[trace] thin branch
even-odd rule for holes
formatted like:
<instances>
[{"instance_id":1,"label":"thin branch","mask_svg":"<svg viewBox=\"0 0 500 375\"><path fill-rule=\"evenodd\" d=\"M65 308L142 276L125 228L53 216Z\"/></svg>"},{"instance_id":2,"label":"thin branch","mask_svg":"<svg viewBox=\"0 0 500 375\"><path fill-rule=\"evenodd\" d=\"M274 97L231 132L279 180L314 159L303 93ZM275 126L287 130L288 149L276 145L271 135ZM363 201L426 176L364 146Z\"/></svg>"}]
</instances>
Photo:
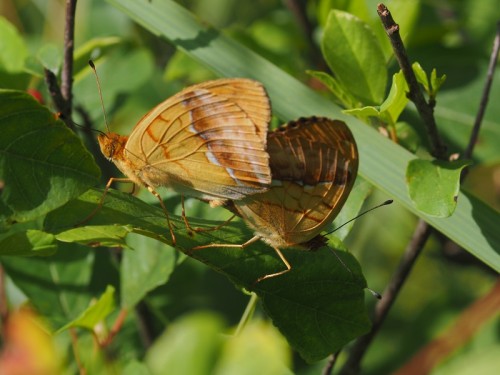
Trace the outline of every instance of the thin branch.
<instances>
[{"instance_id":1,"label":"thin branch","mask_svg":"<svg viewBox=\"0 0 500 375\"><path fill-rule=\"evenodd\" d=\"M61 90L57 81L57 78L52 71L44 68L45 77L45 81L48 88L49 93L51 96L55 107L57 111L61 113L60 119L65 122L68 127L72 129L74 128L73 123L71 119L70 112L66 101L62 95Z\"/></svg>"},{"instance_id":2,"label":"thin branch","mask_svg":"<svg viewBox=\"0 0 500 375\"><path fill-rule=\"evenodd\" d=\"M394 375L423 374L427 374L432 373L434 369L452 355L465 346L469 344L473 337L487 324L497 317L500 310L500 279L498 279L491 290L485 295L477 299L463 311L453 323L448 325L447 329L425 346L420 349L409 361L395 372L393 372Z\"/></svg>"},{"instance_id":3,"label":"thin branch","mask_svg":"<svg viewBox=\"0 0 500 375\"><path fill-rule=\"evenodd\" d=\"M67 104L69 117L71 118L72 106L72 94L73 72L73 61L75 17L77 0L66 0L66 13L65 20L64 43L64 59L61 77L61 92Z\"/></svg>"},{"instance_id":4,"label":"thin branch","mask_svg":"<svg viewBox=\"0 0 500 375\"><path fill-rule=\"evenodd\" d=\"M339 349L338 351L334 353L329 356L326 364L322 372L322 375L330 375L332 372L337 360L341 350Z\"/></svg>"},{"instance_id":5,"label":"thin branch","mask_svg":"<svg viewBox=\"0 0 500 375\"><path fill-rule=\"evenodd\" d=\"M378 4L377 11L393 47L394 52L409 87L409 92L408 97L415 105L426 127L427 133L432 146L434 156L439 159L446 160L446 148L439 135L433 113L435 102L427 103L421 90L418 83L399 32L399 25L395 23L394 19L387 8L384 4Z\"/></svg>"},{"instance_id":6,"label":"thin branch","mask_svg":"<svg viewBox=\"0 0 500 375\"><path fill-rule=\"evenodd\" d=\"M111 329L109 333L103 342L100 343L101 347L109 346L113 340L116 335L118 334L122 327L125 321L126 317L128 313L128 310L122 308Z\"/></svg>"},{"instance_id":7,"label":"thin branch","mask_svg":"<svg viewBox=\"0 0 500 375\"><path fill-rule=\"evenodd\" d=\"M476 144L484 115L489 100L489 96L500 48L500 21L497 24L497 29L490 58L486 81L484 86L479 108L475 120L468 145L463 155L463 159L470 159L472 156L474 148ZM462 173L461 178L461 182L463 182L469 172L467 167Z\"/></svg>"},{"instance_id":8,"label":"thin branch","mask_svg":"<svg viewBox=\"0 0 500 375\"><path fill-rule=\"evenodd\" d=\"M412 238L405 251L399 265L388 284L382 298L375 307L372 329L368 334L358 339L350 351L348 359L339 374L351 374L359 372L361 360L386 318L390 309L395 301L411 270L429 237L433 229L424 221L420 219L414 232ZM393 47L395 55L409 87L409 97L414 103L426 127L435 158L446 159L446 148L439 137L433 111L435 102L427 103L419 86L407 55L405 47L399 34L399 27L394 21L388 9L383 4L379 4L377 10Z\"/></svg>"},{"instance_id":9,"label":"thin branch","mask_svg":"<svg viewBox=\"0 0 500 375\"><path fill-rule=\"evenodd\" d=\"M485 111L489 101L489 95L494 76L495 70L500 49L500 20L497 24L497 29L493 44L492 50L490 57L486 80L480 102L480 104L471 133L467 147L463 154L463 159L471 159L473 155L473 151L477 141L481 127ZM460 246L449 239L444 239L443 249L446 256L456 262L462 260L465 254L468 264L473 257ZM467 167L463 169L460 178L461 185L464 182L468 175L470 169ZM484 266L484 263L479 263L483 266Z\"/></svg>"},{"instance_id":10,"label":"thin branch","mask_svg":"<svg viewBox=\"0 0 500 375\"><path fill-rule=\"evenodd\" d=\"M66 18L64 36L64 57L61 76L61 87L58 83L57 78L53 72L47 69L44 69L46 83L50 94L57 110L62 114L61 118L69 128L73 129L74 127L72 120L72 103L73 61L74 39L74 28L76 5L77 0L66 0Z\"/></svg>"},{"instance_id":11,"label":"thin branch","mask_svg":"<svg viewBox=\"0 0 500 375\"><path fill-rule=\"evenodd\" d=\"M382 294L382 299L378 301L375 310L372 328L368 334L358 339L349 354L349 357L341 371L340 374L349 374L358 373L360 369L360 362L372 341L378 332L395 300L406 280L408 276L431 233L433 229L424 221L420 219L415 230L412 238L406 249L398 267L392 277L388 285Z\"/></svg>"},{"instance_id":12,"label":"thin branch","mask_svg":"<svg viewBox=\"0 0 500 375\"><path fill-rule=\"evenodd\" d=\"M424 220L419 220L411 240L396 271L383 294L383 298L376 304L372 329L368 334L360 338L352 348L348 359L340 373L345 374L359 373L360 365L363 356L379 330L424 246L432 232L432 228ZM435 103L426 103L418 85L399 34L399 27L395 23L386 7L382 3L378 7L378 11L394 49L395 54L410 88L409 97L415 104L427 128L430 139L433 146L433 155L444 160L446 149L439 136L433 114L433 107ZM500 45L500 23L499 23L490 62L487 81L483 92L483 96L470 141L469 146L464 154L465 157L470 158L475 144L488 99L491 83Z\"/></svg>"}]
</instances>

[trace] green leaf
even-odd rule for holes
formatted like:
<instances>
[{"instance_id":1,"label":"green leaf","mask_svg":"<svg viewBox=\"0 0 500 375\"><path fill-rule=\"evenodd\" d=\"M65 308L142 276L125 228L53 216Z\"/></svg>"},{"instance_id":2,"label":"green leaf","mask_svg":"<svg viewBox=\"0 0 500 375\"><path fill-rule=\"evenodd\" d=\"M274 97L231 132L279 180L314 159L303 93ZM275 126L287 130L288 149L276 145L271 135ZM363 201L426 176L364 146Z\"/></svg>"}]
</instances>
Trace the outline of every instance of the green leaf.
<instances>
[{"instance_id":1,"label":"green leaf","mask_svg":"<svg viewBox=\"0 0 500 375\"><path fill-rule=\"evenodd\" d=\"M153 33L170 41L176 46L221 76L228 77L249 77L262 81L270 95L274 114L285 121L304 116L324 116L341 119L347 122L357 141L360 153L360 165L359 174L371 183L395 199L402 205L431 224L435 228L459 244L494 269L500 272L500 256L496 250L500 247L500 233L494 224L499 220L499 213L471 195L459 194L458 204L454 215L446 219L433 218L425 215L416 208L408 196L405 180L405 173L408 162L416 157L401 147L395 144L354 118L342 114L340 108L323 96L316 92L248 49L214 29L201 24L199 20L175 2L168 0L144 4L131 0L107 0L123 11L137 22ZM456 137L459 133L454 127L453 133ZM498 127L490 127L494 133ZM491 139L497 139L492 133Z\"/></svg>"},{"instance_id":2,"label":"green leaf","mask_svg":"<svg viewBox=\"0 0 500 375\"><path fill-rule=\"evenodd\" d=\"M227 375L236 374L240 375L269 374L291 375L293 374L289 367L291 366L290 350L286 342L273 326L268 322L256 319L247 324L241 332L237 335L231 336L224 344L215 369L213 374L222 375Z\"/></svg>"},{"instance_id":3,"label":"green leaf","mask_svg":"<svg viewBox=\"0 0 500 375\"><path fill-rule=\"evenodd\" d=\"M236 336L223 337L220 332L226 329L219 316L208 313L197 313L182 317L173 322L163 334L156 341L146 355L146 363L152 375L165 373L165 369L174 374L207 374L222 375L237 374L241 375L262 374L277 374L288 375L292 374L290 369L291 355L288 345L271 325L260 320L254 320L249 324ZM196 358L196 360L186 360L186 358Z\"/></svg>"},{"instance_id":4,"label":"green leaf","mask_svg":"<svg viewBox=\"0 0 500 375\"><path fill-rule=\"evenodd\" d=\"M441 77L437 77L437 73L435 68L432 70L430 82L427 74L418 62L412 64L413 71L416 75L417 81L422 84L424 88L430 99L434 99L436 97L437 93L442 85L446 79L446 75L442 75Z\"/></svg>"},{"instance_id":5,"label":"green leaf","mask_svg":"<svg viewBox=\"0 0 500 375\"><path fill-rule=\"evenodd\" d=\"M423 68L422 67L418 62L416 62L412 64L412 68L417 80L424 88L426 92L430 92L430 87L427 75Z\"/></svg>"},{"instance_id":6,"label":"green leaf","mask_svg":"<svg viewBox=\"0 0 500 375\"><path fill-rule=\"evenodd\" d=\"M22 231L11 234L0 236L0 255L29 256L45 256L54 254L57 250L57 244L54 235L37 230L31 230Z\"/></svg>"},{"instance_id":7,"label":"green leaf","mask_svg":"<svg viewBox=\"0 0 500 375\"><path fill-rule=\"evenodd\" d=\"M376 3L363 0L320 0L317 8L318 20L319 24L323 26L326 24L329 13L332 9L338 9L352 14L362 20L370 26L375 34L381 45L386 61L389 61L393 54L393 49L385 31L381 24L380 19L375 10ZM411 37L415 25L418 20L421 4L421 0L414 0L410 2L397 0L388 0L383 3L390 9L392 16L397 21L400 28L400 33L404 42L409 36Z\"/></svg>"},{"instance_id":8,"label":"green leaf","mask_svg":"<svg viewBox=\"0 0 500 375\"><path fill-rule=\"evenodd\" d=\"M356 108L345 110L344 109L343 113L351 115L363 120L364 121L368 123L370 122L370 117L380 118L380 113L378 108L374 106L367 106L365 107Z\"/></svg>"},{"instance_id":9,"label":"green leaf","mask_svg":"<svg viewBox=\"0 0 500 375\"><path fill-rule=\"evenodd\" d=\"M400 115L406 106L409 100L407 96L408 86L404 77L402 71L394 74L390 91L385 101L381 104L380 108L381 116L385 119L388 124L393 125L398 121Z\"/></svg>"},{"instance_id":10,"label":"green leaf","mask_svg":"<svg viewBox=\"0 0 500 375\"><path fill-rule=\"evenodd\" d=\"M108 285L105 291L97 301L82 312L80 316L68 323L57 331L58 333L72 327L78 327L93 331L95 326L101 322L115 309L114 296L115 290L113 286Z\"/></svg>"},{"instance_id":11,"label":"green leaf","mask_svg":"<svg viewBox=\"0 0 500 375\"><path fill-rule=\"evenodd\" d=\"M2 257L0 261L12 281L27 297L38 312L47 318L53 327L60 327L76 317L79 313L87 307L92 297L93 291L90 285L94 260L94 253L85 248L74 244L70 245L59 243L59 251L51 257L32 257L28 258L18 257Z\"/></svg>"},{"instance_id":12,"label":"green leaf","mask_svg":"<svg viewBox=\"0 0 500 375\"><path fill-rule=\"evenodd\" d=\"M124 240L126 236L130 231L123 227L113 227L96 225L94 226L89 226L78 228L70 229L56 235L55 237L58 241L72 243L78 243L84 245L93 247L102 246L108 247L119 246L123 247L127 245Z\"/></svg>"},{"instance_id":13,"label":"green leaf","mask_svg":"<svg viewBox=\"0 0 500 375\"><path fill-rule=\"evenodd\" d=\"M205 313L197 313L179 319L169 326L168 330L156 340L152 347L147 352L145 361L152 375L161 375L166 373L167 368L169 373L176 374L204 375L213 373L214 366L223 344L223 339L220 333L224 327L223 323L219 317L213 314Z\"/></svg>"},{"instance_id":14,"label":"green leaf","mask_svg":"<svg viewBox=\"0 0 500 375\"><path fill-rule=\"evenodd\" d=\"M420 64L421 63L415 62L412 65L413 73L415 73L415 77L417 78L417 82L424 86L425 90L428 91L429 89L429 79L427 78L427 74Z\"/></svg>"},{"instance_id":15,"label":"green leaf","mask_svg":"<svg viewBox=\"0 0 500 375\"><path fill-rule=\"evenodd\" d=\"M5 208L0 215L0 225L15 221L21 222L34 219L64 204L69 200L78 196L91 186L97 183L100 172L91 155L84 147L80 139L67 128L62 122L55 119L53 114L26 93L8 90L0 90L0 126L2 134L0 141L0 179L5 184L0 199Z\"/></svg>"},{"instance_id":16,"label":"green leaf","mask_svg":"<svg viewBox=\"0 0 500 375\"><path fill-rule=\"evenodd\" d=\"M44 68L51 70L55 75L58 75L62 62L62 54L60 50L56 45L52 44L46 44L38 51L37 56L38 59Z\"/></svg>"},{"instance_id":17,"label":"green leaf","mask_svg":"<svg viewBox=\"0 0 500 375\"><path fill-rule=\"evenodd\" d=\"M334 255L331 249L323 249L309 255L309 261L300 265L282 276L266 280L265 290L260 284L256 286L255 291L262 299L263 307L281 332L306 361L311 362L320 360L342 348L345 344L370 330L370 322L364 307L364 289L366 285L358 263L352 255L343 251L335 251ZM282 252L292 265L299 264L297 257L301 255L298 251L290 249Z\"/></svg>"},{"instance_id":18,"label":"green leaf","mask_svg":"<svg viewBox=\"0 0 500 375\"><path fill-rule=\"evenodd\" d=\"M180 260L179 257L183 258L177 250L163 243L147 237L131 234L127 239L127 246L134 250L128 250L123 253L121 265L121 296L122 306L128 309L132 308L150 291L158 286L166 283Z\"/></svg>"},{"instance_id":19,"label":"green leaf","mask_svg":"<svg viewBox=\"0 0 500 375\"><path fill-rule=\"evenodd\" d=\"M318 71L307 71L308 74L317 79L325 85L332 93L336 99L337 102L346 108L352 108L356 106L358 102L338 80L330 75L326 73Z\"/></svg>"},{"instance_id":20,"label":"green leaf","mask_svg":"<svg viewBox=\"0 0 500 375\"><path fill-rule=\"evenodd\" d=\"M133 361L126 364L126 365L122 370L121 374L124 375L152 375L147 366L143 363L136 361L138 360L133 360Z\"/></svg>"},{"instance_id":21,"label":"green leaf","mask_svg":"<svg viewBox=\"0 0 500 375\"><path fill-rule=\"evenodd\" d=\"M484 80L478 77L485 77L488 73L488 62L486 58L478 60L476 56L476 49L471 49L455 51L450 50L435 63L441 70L446 72L449 80L454 84L444 85L440 90L437 104L434 111L439 130L445 140L450 147L450 153L462 153L468 144L484 87ZM478 140L475 145L473 159L478 162L490 164L500 159L500 149L497 144L500 137L500 106L496 105L491 101L484 115ZM491 87L490 98L500 98L500 80L494 79ZM500 73L500 65L495 68L496 78ZM408 106L412 111L417 112L413 106ZM462 83L457 86L457 82Z\"/></svg>"},{"instance_id":22,"label":"green leaf","mask_svg":"<svg viewBox=\"0 0 500 375\"><path fill-rule=\"evenodd\" d=\"M349 92L357 98L364 104L380 104L384 97L387 79L387 73L384 56L379 42L369 27L363 22L354 16L348 13L332 10L328 18L321 45L324 57L335 76Z\"/></svg>"},{"instance_id":23,"label":"green leaf","mask_svg":"<svg viewBox=\"0 0 500 375\"><path fill-rule=\"evenodd\" d=\"M364 289L366 285L358 263L352 255L342 251L333 251L329 248L323 248L314 252L294 249L283 249L283 253L292 266L292 270L284 275L254 284L259 277L282 270L286 267L273 250L260 241L242 249L221 246L196 250L191 250L195 246L218 244L242 244L254 236L241 222L232 222L218 231L191 233L187 230L181 218L170 214L171 221L176 228L175 232L177 243L176 248L206 264L229 278L237 285L256 292L274 323L295 348L308 360L318 360L327 356L369 329L369 322L364 306ZM110 233L117 227L123 227L130 231L167 243L171 241L163 211L132 196L112 190L106 196L103 205L81 230L94 225L99 225L98 239L102 240L104 225L109 225ZM101 199L102 191L90 190L78 199L49 214L45 222L45 229L60 236L68 229L74 234L76 230L73 226L95 209ZM199 227L213 227L214 222L190 219L191 225ZM138 290L138 295L144 291Z\"/></svg>"},{"instance_id":24,"label":"green leaf","mask_svg":"<svg viewBox=\"0 0 500 375\"><path fill-rule=\"evenodd\" d=\"M360 119L368 123L371 123L371 117L378 119L380 122L390 126L394 125L408 102L407 93L408 87L401 71L393 75L393 79L390 91L385 101L378 107L372 106L368 106L360 108L355 108L342 111L344 113L355 116Z\"/></svg>"},{"instance_id":25,"label":"green leaf","mask_svg":"<svg viewBox=\"0 0 500 375\"><path fill-rule=\"evenodd\" d=\"M193 60L190 56L179 50L178 49L170 59L165 69L164 76L165 81L169 82L170 81L180 80L184 82L202 82L214 78L213 73L201 65L197 61Z\"/></svg>"},{"instance_id":26,"label":"green leaf","mask_svg":"<svg viewBox=\"0 0 500 375\"><path fill-rule=\"evenodd\" d=\"M398 121L395 125L396 134L397 134L398 143L404 147L408 150L412 152L416 152L419 147L420 147L422 143L419 134L415 130L410 124L406 122Z\"/></svg>"},{"instance_id":27,"label":"green leaf","mask_svg":"<svg viewBox=\"0 0 500 375\"><path fill-rule=\"evenodd\" d=\"M460 184L460 175L463 168L471 163L467 161L457 161L453 162L439 161L431 161L416 159L411 161L408 165L406 177L407 178L409 195L417 208L427 215L446 218L452 215L456 208Z\"/></svg>"},{"instance_id":28,"label":"green leaf","mask_svg":"<svg viewBox=\"0 0 500 375\"><path fill-rule=\"evenodd\" d=\"M0 49L0 70L12 73L18 73L23 71L25 60L28 55L28 49L23 39L14 26L4 17L0 16L0 40L2 40L2 46Z\"/></svg>"},{"instance_id":29,"label":"green leaf","mask_svg":"<svg viewBox=\"0 0 500 375\"><path fill-rule=\"evenodd\" d=\"M95 38L87 41L82 45L75 50L74 55L74 60L73 71L75 75L79 74L83 70L88 68L88 63L89 59L96 60L102 56L107 54L112 49L121 43L121 39L117 37L102 37L100 38Z\"/></svg>"},{"instance_id":30,"label":"green leaf","mask_svg":"<svg viewBox=\"0 0 500 375\"><path fill-rule=\"evenodd\" d=\"M149 81L152 77L154 65L153 57L151 52L144 48L140 48L131 50L124 48L113 50L113 53L107 53L106 58L98 59L95 63L102 87L103 100L105 104L111 104L116 102L117 98L125 92L133 92ZM74 91L79 93L79 97L85 98L86 107L91 117L102 119L102 109L99 95L97 90L96 79L91 69L88 65L74 76ZM99 120L101 124L104 122Z\"/></svg>"},{"instance_id":31,"label":"green leaf","mask_svg":"<svg viewBox=\"0 0 500 375\"><path fill-rule=\"evenodd\" d=\"M431 73L431 82L432 92L433 92L435 96L443 84L446 80L446 75L443 74L441 77L437 77L437 72L435 68L434 68Z\"/></svg>"}]
</instances>

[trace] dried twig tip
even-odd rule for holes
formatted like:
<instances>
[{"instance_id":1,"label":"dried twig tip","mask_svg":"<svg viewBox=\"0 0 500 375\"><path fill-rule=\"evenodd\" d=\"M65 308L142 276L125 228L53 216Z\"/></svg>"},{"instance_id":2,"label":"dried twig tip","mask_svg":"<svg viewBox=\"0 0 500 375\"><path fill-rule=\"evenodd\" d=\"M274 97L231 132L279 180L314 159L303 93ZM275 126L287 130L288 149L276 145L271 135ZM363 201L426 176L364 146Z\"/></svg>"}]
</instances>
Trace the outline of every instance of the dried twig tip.
<instances>
[{"instance_id":1,"label":"dried twig tip","mask_svg":"<svg viewBox=\"0 0 500 375\"><path fill-rule=\"evenodd\" d=\"M388 12L388 10L386 6L382 3L379 3L377 6L377 12L381 15L386 16Z\"/></svg>"},{"instance_id":2,"label":"dried twig tip","mask_svg":"<svg viewBox=\"0 0 500 375\"><path fill-rule=\"evenodd\" d=\"M92 60L89 60L88 63L93 70L95 70L95 66Z\"/></svg>"}]
</instances>

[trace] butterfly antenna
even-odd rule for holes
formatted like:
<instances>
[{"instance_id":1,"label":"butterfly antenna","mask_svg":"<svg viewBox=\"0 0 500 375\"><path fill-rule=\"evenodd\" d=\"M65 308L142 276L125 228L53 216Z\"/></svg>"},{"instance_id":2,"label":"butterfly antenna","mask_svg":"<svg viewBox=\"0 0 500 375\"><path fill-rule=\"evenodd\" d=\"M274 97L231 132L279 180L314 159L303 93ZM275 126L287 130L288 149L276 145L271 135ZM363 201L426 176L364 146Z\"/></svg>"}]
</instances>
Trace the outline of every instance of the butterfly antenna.
<instances>
[{"instance_id":1,"label":"butterfly antenna","mask_svg":"<svg viewBox=\"0 0 500 375\"><path fill-rule=\"evenodd\" d=\"M382 295L378 292L368 287L366 289L376 298L380 300L381 298L382 300Z\"/></svg>"},{"instance_id":2,"label":"butterfly antenna","mask_svg":"<svg viewBox=\"0 0 500 375\"><path fill-rule=\"evenodd\" d=\"M71 123L76 127L83 130L84 131L88 131L88 130L97 132L98 133L105 135L105 133L97 129L92 129L92 128L88 126L82 125L73 120L71 120ZM65 118L64 114L60 113L56 113L56 118L64 120Z\"/></svg>"},{"instance_id":3,"label":"butterfly antenna","mask_svg":"<svg viewBox=\"0 0 500 375\"><path fill-rule=\"evenodd\" d=\"M100 81L99 77L97 73L96 68L92 60L89 60L88 63L91 68L93 71L96 78L96 81L100 99L101 107L103 112L105 124L107 130L109 133L109 127L106 113L105 108L103 103L103 99Z\"/></svg>"},{"instance_id":4,"label":"butterfly antenna","mask_svg":"<svg viewBox=\"0 0 500 375\"><path fill-rule=\"evenodd\" d=\"M325 236L334 232L353 221L370 212L383 206L389 205L393 203L392 199L388 200L387 200L381 204L380 204L365 211L344 223L338 227L331 231L325 234ZM376 298L380 300L382 297L382 295L376 291L372 289L367 287L366 289ZM337 258L344 267L352 274L353 274L351 270L342 260L336 252L332 250L332 251Z\"/></svg>"},{"instance_id":5,"label":"butterfly antenna","mask_svg":"<svg viewBox=\"0 0 500 375\"><path fill-rule=\"evenodd\" d=\"M382 203L365 211L351 219L341 225L340 226L325 234L325 236L330 234L336 231L353 221L361 217L370 212L383 206L389 205L393 203L393 201L394 200L390 199Z\"/></svg>"}]
</instances>

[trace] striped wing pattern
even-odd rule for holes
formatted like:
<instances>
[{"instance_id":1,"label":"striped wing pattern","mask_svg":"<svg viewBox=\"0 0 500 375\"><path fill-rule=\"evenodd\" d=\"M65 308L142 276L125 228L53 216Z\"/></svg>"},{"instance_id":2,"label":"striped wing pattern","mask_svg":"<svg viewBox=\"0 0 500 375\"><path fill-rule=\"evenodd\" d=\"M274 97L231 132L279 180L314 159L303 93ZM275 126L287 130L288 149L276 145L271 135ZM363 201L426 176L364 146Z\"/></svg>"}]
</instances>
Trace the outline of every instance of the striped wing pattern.
<instances>
[{"instance_id":1,"label":"striped wing pattern","mask_svg":"<svg viewBox=\"0 0 500 375\"><path fill-rule=\"evenodd\" d=\"M250 196L240 201L233 202L237 211L255 231L257 235L274 247L281 248L306 243L318 235L329 222L339 213L351 190L357 174L358 164L358 153L354 138L344 122L325 118L312 117L290 122L268 135L268 147L272 177L272 187L266 192Z\"/></svg>"},{"instance_id":2,"label":"striped wing pattern","mask_svg":"<svg viewBox=\"0 0 500 375\"><path fill-rule=\"evenodd\" d=\"M120 169L133 180L152 187L165 186L170 187L179 192L207 200L223 201L227 199L240 199L247 195L267 190L271 181L269 162L269 156L266 150L267 132L271 112L269 100L264 88L260 83L252 80L235 78L210 81L189 87L161 103L142 118L133 130L127 140L122 154L116 155L114 160Z\"/></svg>"}]
</instances>

